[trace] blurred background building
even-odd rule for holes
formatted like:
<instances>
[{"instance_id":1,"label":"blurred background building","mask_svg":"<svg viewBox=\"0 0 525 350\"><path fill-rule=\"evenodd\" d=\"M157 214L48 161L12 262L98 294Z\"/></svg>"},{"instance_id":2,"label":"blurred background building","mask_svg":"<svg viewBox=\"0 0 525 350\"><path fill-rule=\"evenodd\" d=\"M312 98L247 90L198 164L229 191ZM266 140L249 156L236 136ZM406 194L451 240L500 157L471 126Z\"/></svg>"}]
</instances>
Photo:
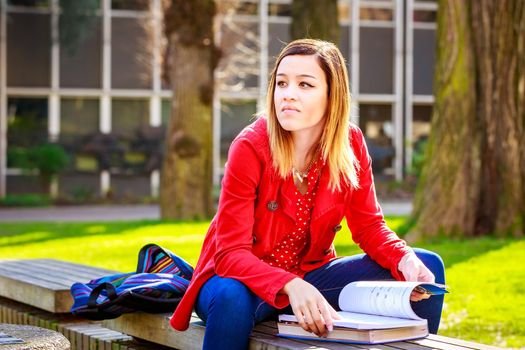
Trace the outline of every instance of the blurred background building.
<instances>
[{"instance_id":1,"label":"blurred background building","mask_svg":"<svg viewBox=\"0 0 525 350\"><path fill-rule=\"evenodd\" d=\"M0 195L49 191L37 181L37 173L22 170L25 159L24 150L49 141L58 142L68 154L68 164L50 188L54 195L84 197L110 193L115 197L157 197L165 125L169 117L171 105L169 85L163 80L162 49L162 0L102 0L90 25L73 51L60 46L60 9L58 0L0 0L0 129L4 131L0 136ZM364 131L374 163L374 171L378 179L402 179L411 165L414 146L424 141L429 132L433 100L432 93L436 27L437 1L393 0L339 0L339 20L341 31L339 46L348 63L354 106L352 118ZM245 0L217 26L217 44L224 47L225 57L217 72L220 83L214 97L214 183L219 184L230 142L243 127L251 122L251 115L262 109L268 74L280 49L290 40L290 0Z\"/></svg>"}]
</instances>

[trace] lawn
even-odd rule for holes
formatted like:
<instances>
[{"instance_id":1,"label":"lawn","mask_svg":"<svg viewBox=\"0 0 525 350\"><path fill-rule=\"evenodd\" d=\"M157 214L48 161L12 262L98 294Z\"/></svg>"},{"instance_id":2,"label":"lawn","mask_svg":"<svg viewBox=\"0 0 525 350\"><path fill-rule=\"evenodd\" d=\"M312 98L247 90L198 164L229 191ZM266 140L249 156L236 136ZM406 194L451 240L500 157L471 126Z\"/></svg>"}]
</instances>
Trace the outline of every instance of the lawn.
<instances>
[{"instance_id":1,"label":"lawn","mask_svg":"<svg viewBox=\"0 0 525 350\"><path fill-rule=\"evenodd\" d=\"M451 293L446 299L440 334L504 347L525 348L525 286L523 282L525 275L525 241L514 239L479 238L479 239L457 241L448 239L432 243L421 243L416 246L436 251L442 256L447 268L447 280ZM135 222L90 223L1 223L0 228L0 255L3 259L49 257L71 261L123 271L135 270L138 251L144 244L154 242L175 252L192 264L196 263L208 222L190 223L174 223L155 221L139 221ZM359 254L359 248L350 240L347 228L341 230L336 239L336 248L339 255ZM391 217L386 220L394 230L403 224L405 218Z\"/></svg>"}]
</instances>

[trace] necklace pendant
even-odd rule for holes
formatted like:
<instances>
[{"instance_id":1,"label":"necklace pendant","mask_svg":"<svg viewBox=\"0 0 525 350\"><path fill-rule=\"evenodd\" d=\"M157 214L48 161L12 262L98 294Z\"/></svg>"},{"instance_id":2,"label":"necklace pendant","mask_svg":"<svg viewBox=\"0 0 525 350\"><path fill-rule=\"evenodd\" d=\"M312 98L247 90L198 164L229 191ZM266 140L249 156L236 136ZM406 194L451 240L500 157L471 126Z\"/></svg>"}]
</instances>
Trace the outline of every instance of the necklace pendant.
<instances>
[{"instance_id":1,"label":"necklace pendant","mask_svg":"<svg viewBox=\"0 0 525 350\"><path fill-rule=\"evenodd\" d=\"M292 170L293 176L295 179L301 183L303 183L303 181L306 177L307 175L303 174L294 168Z\"/></svg>"}]
</instances>

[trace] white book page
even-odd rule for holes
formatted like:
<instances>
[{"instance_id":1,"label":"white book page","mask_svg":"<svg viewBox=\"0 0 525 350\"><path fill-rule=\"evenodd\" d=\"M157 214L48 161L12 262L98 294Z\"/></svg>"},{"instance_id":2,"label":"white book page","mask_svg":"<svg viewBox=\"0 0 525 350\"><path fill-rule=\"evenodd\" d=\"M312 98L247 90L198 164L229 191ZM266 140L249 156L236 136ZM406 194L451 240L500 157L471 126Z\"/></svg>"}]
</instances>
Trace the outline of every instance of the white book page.
<instances>
[{"instance_id":1,"label":"white book page","mask_svg":"<svg viewBox=\"0 0 525 350\"><path fill-rule=\"evenodd\" d=\"M383 316L341 311L337 313L343 318L340 320L333 320L334 325L344 327L360 329L383 329L403 327L422 326L427 325L427 320L423 319L416 319L418 320Z\"/></svg>"},{"instance_id":2,"label":"white book page","mask_svg":"<svg viewBox=\"0 0 525 350\"><path fill-rule=\"evenodd\" d=\"M413 289L422 282L375 281L360 281L358 282L353 282L344 287L339 296L339 307L343 310L349 312L355 312L363 314L369 314L420 320L421 318L415 314L410 305L410 295Z\"/></svg>"}]
</instances>

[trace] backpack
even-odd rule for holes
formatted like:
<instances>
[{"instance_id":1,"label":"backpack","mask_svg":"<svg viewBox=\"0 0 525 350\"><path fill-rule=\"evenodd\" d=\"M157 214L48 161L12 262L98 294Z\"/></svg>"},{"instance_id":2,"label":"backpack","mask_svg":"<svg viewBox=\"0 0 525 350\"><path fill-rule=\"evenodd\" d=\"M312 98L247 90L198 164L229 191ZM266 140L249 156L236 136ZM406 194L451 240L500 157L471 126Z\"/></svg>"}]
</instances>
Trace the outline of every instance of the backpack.
<instances>
[{"instance_id":1,"label":"backpack","mask_svg":"<svg viewBox=\"0 0 525 350\"><path fill-rule=\"evenodd\" d=\"M174 310L182 298L188 286L193 274L193 268L185 261L168 250L154 244L147 244L139 251L137 271L129 273L120 273L106 276L92 280L86 283L74 283L71 287L71 291L74 301L71 312L76 315L93 320L110 319L118 317L122 314L137 311L152 313L170 312Z\"/></svg>"}]
</instances>

